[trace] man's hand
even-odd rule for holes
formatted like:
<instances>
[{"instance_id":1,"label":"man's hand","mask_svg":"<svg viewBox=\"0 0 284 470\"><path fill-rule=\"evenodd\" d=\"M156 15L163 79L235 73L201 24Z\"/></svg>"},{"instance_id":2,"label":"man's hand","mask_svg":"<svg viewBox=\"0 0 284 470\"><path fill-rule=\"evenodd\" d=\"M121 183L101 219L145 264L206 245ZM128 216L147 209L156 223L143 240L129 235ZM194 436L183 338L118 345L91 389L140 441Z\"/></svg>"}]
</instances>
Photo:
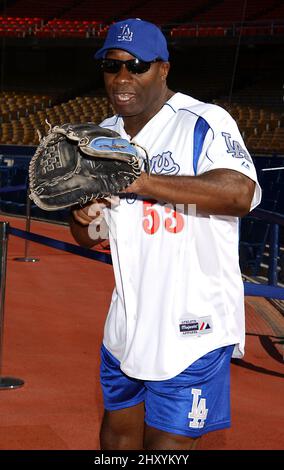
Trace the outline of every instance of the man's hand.
<instances>
[{"instance_id":1,"label":"man's hand","mask_svg":"<svg viewBox=\"0 0 284 470\"><path fill-rule=\"evenodd\" d=\"M72 210L72 216L70 222L70 227L72 235L79 245L90 248L104 240L108 239L108 227L104 218L103 209L107 207L113 208L120 204L119 196L112 196L112 197L100 199L95 199L81 208Z\"/></svg>"},{"instance_id":2,"label":"man's hand","mask_svg":"<svg viewBox=\"0 0 284 470\"><path fill-rule=\"evenodd\" d=\"M111 204L105 199L94 199L93 201L78 209L73 210L72 213L74 220L83 226L87 226L96 220L96 225L100 224L103 218L103 209Z\"/></svg>"}]
</instances>

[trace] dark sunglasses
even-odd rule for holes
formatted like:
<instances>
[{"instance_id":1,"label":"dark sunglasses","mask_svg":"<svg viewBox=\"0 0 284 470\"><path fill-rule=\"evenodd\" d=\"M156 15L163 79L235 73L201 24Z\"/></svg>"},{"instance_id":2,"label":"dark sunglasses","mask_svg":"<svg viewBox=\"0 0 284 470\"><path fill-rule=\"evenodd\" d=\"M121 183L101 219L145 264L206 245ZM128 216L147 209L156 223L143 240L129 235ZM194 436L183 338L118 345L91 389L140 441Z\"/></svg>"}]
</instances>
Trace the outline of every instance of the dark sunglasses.
<instances>
[{"instance_id":1,"label":"dark sunglasses","mask_svg":"<svg viewBox=\"0 0 284 470\"><path fill-rule=\"evenodd\" d=\"M117 59L105 58L100 61L100 67L103 72L110 73L118 73L124 63L129 72L133 74L141 74L147 72L150 68L152 63L160 61L158 59L149 62L143 61L137 58L123 61Z\"/></svg>"}]
</instances>

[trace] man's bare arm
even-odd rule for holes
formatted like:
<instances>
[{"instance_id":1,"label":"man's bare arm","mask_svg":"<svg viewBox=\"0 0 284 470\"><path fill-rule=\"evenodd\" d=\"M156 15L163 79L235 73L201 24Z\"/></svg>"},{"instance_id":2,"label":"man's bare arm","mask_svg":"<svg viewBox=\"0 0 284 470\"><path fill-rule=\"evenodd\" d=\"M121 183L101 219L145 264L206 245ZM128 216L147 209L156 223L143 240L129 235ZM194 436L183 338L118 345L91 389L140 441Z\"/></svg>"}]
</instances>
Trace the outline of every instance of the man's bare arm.
<instances>
[{"instance_id":1,"label":"man's bare arm","mask_svg":"<svg viewBox=\"0 0 284 470\"><path fill-rule=\"evenodd\" d=\"M196 204L198 212L210 215L228 215L240 217L243 216L249 212L252 199L254 194L255 182L241 173L230 169L216 169L197 176L172 176L151 174L149 177L145 172L130 186L127 188L126 192L131 192L151 198L168 202L172 204Z\"/></svg>"}]
</instances>

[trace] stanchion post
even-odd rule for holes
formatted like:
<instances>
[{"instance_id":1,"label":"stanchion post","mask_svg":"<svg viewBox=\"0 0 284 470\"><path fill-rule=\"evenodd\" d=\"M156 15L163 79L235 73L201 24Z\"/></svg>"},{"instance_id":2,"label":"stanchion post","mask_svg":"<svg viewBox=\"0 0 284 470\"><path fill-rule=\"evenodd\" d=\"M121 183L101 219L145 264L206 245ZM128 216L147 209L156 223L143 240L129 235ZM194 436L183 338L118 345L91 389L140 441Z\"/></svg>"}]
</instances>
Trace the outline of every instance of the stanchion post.
<instances>
[{"instance_id":1,"label":"stanchion post","mask_svg":"<svg viewBox=\"0 0 284 470\"><path fill-rule=\"evenodd\" d=\"M4 320L5 298L6 281L7 259L8 238L9 228L9 223L5 222L0 222L0 389L9 389L18 388L24 385L24 381L20 379L12 377L2 377L2 371L3 349L4 327Z\"/></svg>"},{"instance_id":2,"label":"stanchion post","mask_svg":"<svg viewBox=\"0 0 284 470\"><path fill-rule=\"evenodd\" d=\"M277 269L278 265L279 247L279 225L275 223L271 225L270 230L270 235L269 262L268 279L269 285L276 286L277 286L278 282L278 273Z\"/></svg>"},{"instance_id":3,"label":"stanchion post","mask_svg":"<svg viewBox=\"0 0 284 470\"><path fill-rule=\"evenodd\" d=\"M27 190L26 209L26 232L28 233L30 232L31 220L31 201L29 195L29 190ZM26 262L38 262L40 258L29 257L28 254L28 250L29 240L25 239L24 257L18 257L14 258L15 261Z\"/></svg>"}]
</instances>

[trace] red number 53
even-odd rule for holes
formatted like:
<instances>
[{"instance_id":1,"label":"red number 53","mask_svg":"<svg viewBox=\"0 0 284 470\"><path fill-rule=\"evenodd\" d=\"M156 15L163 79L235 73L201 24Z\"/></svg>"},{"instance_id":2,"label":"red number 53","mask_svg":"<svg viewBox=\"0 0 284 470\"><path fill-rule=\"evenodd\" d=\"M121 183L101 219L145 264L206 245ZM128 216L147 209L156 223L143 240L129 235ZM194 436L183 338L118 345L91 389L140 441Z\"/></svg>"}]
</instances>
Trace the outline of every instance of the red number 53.
<instances>
[{"instance_id":1,"label":"red number 53","mask_svg":"<svg viewBox=\"0 0 284 470\"><path fill-rule=\"evenodd\" d=\"M143 201L143 228L146 233L151 235L156 233L161 225L161 220L160 216L158 212L154 206L157 201ZM177 233L181 232L184 226L184 220L182 214L176 211L172 208L168 206L165 206L164 209L167 215L164 220L164 227L168 232L173 233Z\"/></svg>"}]
</instances>

